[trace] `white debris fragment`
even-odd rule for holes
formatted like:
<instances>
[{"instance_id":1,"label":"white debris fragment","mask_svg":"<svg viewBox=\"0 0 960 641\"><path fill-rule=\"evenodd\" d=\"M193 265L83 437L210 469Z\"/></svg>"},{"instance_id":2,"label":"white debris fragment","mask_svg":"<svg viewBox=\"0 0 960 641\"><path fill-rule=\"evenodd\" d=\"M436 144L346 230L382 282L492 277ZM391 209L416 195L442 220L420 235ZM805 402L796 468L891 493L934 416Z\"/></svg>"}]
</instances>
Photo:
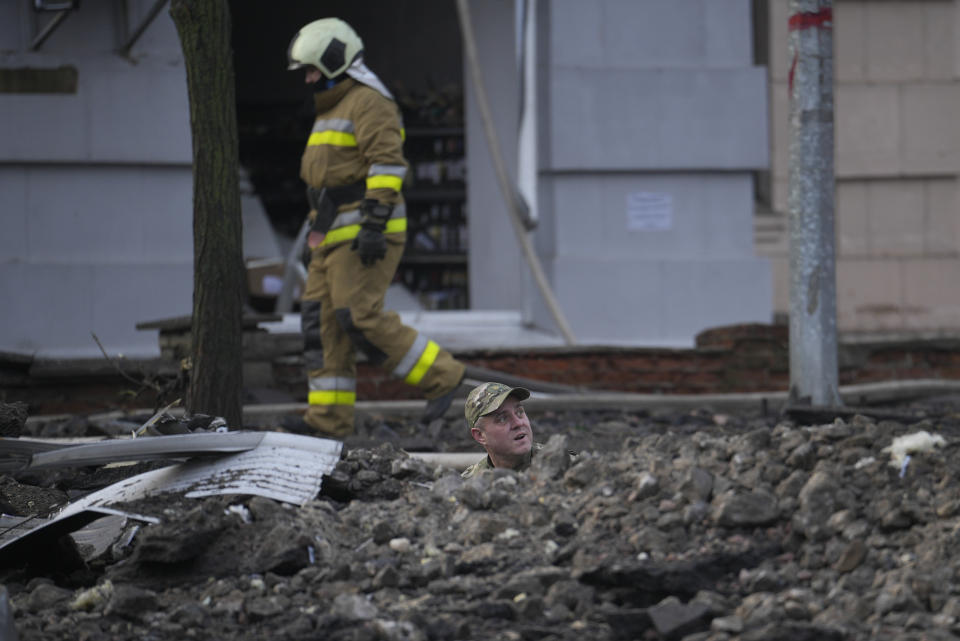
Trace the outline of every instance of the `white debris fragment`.
<instances>
[{"instance_id":1,"label":"white debris fragment","mask_svg":"<svg viewBox=\"0 0 960 641\"><path fill-rule=\"evenodd\" d=\"M932 435L926 431L920 431L915 433L898 437L893 440L890 446L881 450L885 453L889 453L891 457L890 465L903 470L905 461L909 455L930 451L947 443L941 435Z\"/></svg>"},{"instance_id":2,"label":"white debris fragment","mask_svg":"<svg viewBox=\"0 0 960 641\"><path fill-rule=\"evenodd\" d=\"M250 589L260 594L266 593L266 584L263 578L255 574L251 579L249 585Z\"/></svg>"},{"instance_id":3,"label":"white debris fragment","mask_svg":"<svg viewBox=\"0 0 960 641\"><path fill-rule=\"evenodd\" d=\"M79 592L69 606L71 610L84 611L89 611L107 602L113 594L113 584L109 579L102 583L91 588Z\"/></svg>"},{"instance_id":4,"label":"white debris fragment","mask_svg":"<svg viewBox=\"0 0 960 641\"><path fill-rule=\"evenodd\" d=\"M237 515L245 523L252 523L252 516L248 508L241 504L232 504L225 509L224 513L228 515L233 514Z\"/></svg>"},{"instance_id":5,"label":"white debris fragment","mask_svg":"<svg viewBox=\"0 0 960 641\"><path fill-rule=\"evenodd\" d=\"M520 531L514 528L507 528L502 532L495 537L499 540L509 540L517 537L521 535Z\"/></svg>"},{"instance_id":6,"label":"white debris fragment","mask_svg":"<svg viewBox=\"0 0 960 641\"><path fill-rule=\"evenodd\" d=\"M412 547L412 545L409 539L405 537L398 537L390 540L389 545L390 549L396 552L401 553L409 552Z\"/></svg>"}]
</instances>

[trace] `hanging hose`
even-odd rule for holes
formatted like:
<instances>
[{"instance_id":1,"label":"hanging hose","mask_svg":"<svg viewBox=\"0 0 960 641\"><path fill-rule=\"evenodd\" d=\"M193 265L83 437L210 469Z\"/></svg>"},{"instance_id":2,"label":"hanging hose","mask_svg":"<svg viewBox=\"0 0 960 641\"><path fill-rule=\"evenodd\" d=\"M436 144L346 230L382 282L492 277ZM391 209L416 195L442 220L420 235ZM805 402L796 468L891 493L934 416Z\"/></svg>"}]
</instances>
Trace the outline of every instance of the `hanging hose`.
<instances>
[{"instance_id":1,"label":"hanging hose","mask_svg":"<svg viewBox=\"0 0 960 641\"><path fill-rule=\"evenodd\" d=\"M495 130L479 66L467 0L457 0L457 10L467 61L474 87L487 141L502 194L506 202L510 220L518 241L540 291L567 344L575 346L576 340L555 298L524 227L518 195L508 178Z\"/></svg>"}]
</instances>

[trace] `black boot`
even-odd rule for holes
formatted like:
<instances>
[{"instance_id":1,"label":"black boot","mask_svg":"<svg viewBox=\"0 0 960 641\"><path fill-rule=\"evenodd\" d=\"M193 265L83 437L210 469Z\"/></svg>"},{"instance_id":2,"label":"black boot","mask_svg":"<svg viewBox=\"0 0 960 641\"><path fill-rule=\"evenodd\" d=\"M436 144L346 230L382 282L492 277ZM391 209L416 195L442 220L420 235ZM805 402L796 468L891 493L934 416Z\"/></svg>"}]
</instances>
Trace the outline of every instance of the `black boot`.
<instances>
[{"instance_id":1,"label":"black boot","mask_svg":"<svg viewBox=\"0 0 960 641\"><path fill-rule=\"evenodd\" d=\"M314 436L318 436L318 431L306 422L301 415L291 415L282 417L280 421L280 426L284 431L295 434Z\"/></svg>"},{"instance_id":2,"label":"black boot","mask_svg":"<svg viewBox=\"0 0 960 641\"><path fill-rule=\"evenodd\" d=\"M459 382L448 392L436 398L427 400L423 415L420 420L421 424L428 424L444 415L451 405L454 398L464 378L462 376Z\"/></svg>"}]
</instances>

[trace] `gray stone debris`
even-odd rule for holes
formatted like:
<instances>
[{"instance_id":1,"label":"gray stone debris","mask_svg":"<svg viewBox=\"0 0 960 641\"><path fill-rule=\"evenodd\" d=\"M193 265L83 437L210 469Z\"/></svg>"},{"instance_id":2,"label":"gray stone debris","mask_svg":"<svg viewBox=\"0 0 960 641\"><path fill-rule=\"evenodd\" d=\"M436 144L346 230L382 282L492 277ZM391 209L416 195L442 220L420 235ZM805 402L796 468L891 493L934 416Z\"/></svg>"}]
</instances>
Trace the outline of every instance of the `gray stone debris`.
<instances>
[{"instance_id":1,"label":"gray stone debris","mask_svg":"<svg viewBox=\"0 0 960 641\"><path fill-rule=\"evenodd\" d=\"M79 562L62 540L49 542L0 572L20 640L115 639L330 639L336 641L426 641L468 639L747 641L914 641L960 637L960 558L956 553L960 520L960 461L953 450L960 437L960 400L917 405L918 422L875 421L864 415L826 425L801 425L772 417L731 415L715 422L710 411L683 413L557 412L533 421L536 438L546 445L528 472L493 470L464 481L457 472L413 459L392 443L348 448L316 499L297 509L260 497L163 498L124 507L163 519L160 525L141 524L124 550ZM945 438L945 446L912 455L908 466L893 466L884 450L897 437L914 433L918 427ZM6 478L5 492L19 485L74 494L89 478ZM438 447L466 447L461 422L454 420L438 432ZM584 435L591 424L604 425L592 441ZM390 432L403 436L405 425L391 422Z\"/></svg>"},{"instance_id":2,"label":"gray stone debris","mask_svg":"<svg viewBox=\"0 0 960 641\"><path fill-rule=\"evenodd\" d=\"M779 510L777 500L774 496L763 491L752 491L750 492L731 492L721 497L716 501L714 514L718 524L725 527L750 527L767 525L777 521L779 514Z\"/></svg>"},{"instance_id":3,"label":"gray stone debris","mask_svg":"<svg viewBox=\"0 0 960 641\"><path fill-rule=\"evenodd\" d=\"M13 403L0 402L0 437L10 437L14 438L19 437L22 433L28 417L28 407L27 403L21 402L11 402Z\"/></svg>"},{"instance_id":4,"label":"gray stone debris","mask_svg":"<svg viewBox=\"0 0 960 641\"><path fill-rule=\"evenodd\" d=\"M669 597L660 603L648 608L647 612L657 632L662 636L669 639L678 638L697 631L708 628L710 622L709 609L705 604L693 601L687 604L682 603L675 597Z\"/></svg>"}]
</instances>

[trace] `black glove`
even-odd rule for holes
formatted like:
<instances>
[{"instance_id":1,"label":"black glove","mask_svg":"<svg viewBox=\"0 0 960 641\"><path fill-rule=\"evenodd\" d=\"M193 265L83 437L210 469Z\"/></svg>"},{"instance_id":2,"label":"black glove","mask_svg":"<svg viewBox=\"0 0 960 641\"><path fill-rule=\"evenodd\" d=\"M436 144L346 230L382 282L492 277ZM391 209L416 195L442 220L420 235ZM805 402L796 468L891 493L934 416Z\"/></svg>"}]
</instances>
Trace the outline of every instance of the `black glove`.
<instances>
[{"instance_id":1,"label":"black glove","mask_svg":"<svg viewBox=\"0 0 960 641\"><path fill-rule=\"evenodd\" d=\"M363 224L358 234L354 239L351 248L359 254L362 264L369 267L385 257L386 251L386 240L382 227L370 226Z\"/></svg>"},{"instance_id":2,"label":"black glove","mask_svg":"<svg viewBox=\"0 0 960 641\"><path fill-rule=\"evenodd\" d=\"M362 202L361 209L362 214L361 227L350 248L358 253L363 265L371 266L386 256L386 241L384 230L392 210L392 206L381 204L374 200L367 199Z\"/></svg>"}]
</instances>

